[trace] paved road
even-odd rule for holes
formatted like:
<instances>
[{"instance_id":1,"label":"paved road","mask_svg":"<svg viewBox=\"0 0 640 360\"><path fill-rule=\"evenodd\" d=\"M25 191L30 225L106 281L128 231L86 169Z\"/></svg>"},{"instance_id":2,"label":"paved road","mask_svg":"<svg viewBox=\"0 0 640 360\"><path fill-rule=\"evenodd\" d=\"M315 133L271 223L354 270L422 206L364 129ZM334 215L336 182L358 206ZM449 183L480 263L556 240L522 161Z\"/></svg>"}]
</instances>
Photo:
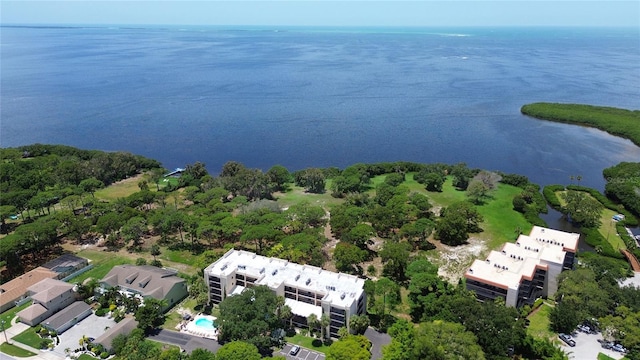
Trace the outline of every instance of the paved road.
<instances>
[{"instance_id":1,"label":"paved road","mask_svg":"<svg viewBox=\"0 0 640 360\"><path fill-rule=\"evenodd\" d=\"M216 340L203 338L201 337L169 330L162 329L155 334L150 335L149 339L156 341L179 346L180 348L185 350L187 353L191 353L195 348L203 348L215 353L221 346Z\"/></svg>"},{"instance_id":2,"label":"paved road","mask_svg":"<svg viewBox=\"0 0 640 360\"><path fill-rule=\"evenodd\" d=\"M389 344L391 342L391 338L388 334L379 332L370 326L365 332L364 335L371 341L372 345L371 351L372 355L371 359L376 360L382 358L382 346Z\"/></svg>"}]
</instances>

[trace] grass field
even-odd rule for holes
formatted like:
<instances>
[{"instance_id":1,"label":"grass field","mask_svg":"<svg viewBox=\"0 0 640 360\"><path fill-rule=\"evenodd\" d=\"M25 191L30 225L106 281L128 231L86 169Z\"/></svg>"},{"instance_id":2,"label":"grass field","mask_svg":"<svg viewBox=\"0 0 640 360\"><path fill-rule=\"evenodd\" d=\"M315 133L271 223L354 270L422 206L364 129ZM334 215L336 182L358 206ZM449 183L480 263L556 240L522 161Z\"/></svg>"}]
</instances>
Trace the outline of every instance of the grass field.
<instances>
[{"instance_id":1,"label":"grass field","mask_svg":"<svg viewBox=\"0 0 640 360\"><path fill-rule=\"evenodd\" d=\"M137 176L123 180L96 191L94 195L97 199L107 201L113 201L119 198L124 198L136 192L140 191L140 188L138 186L138 182L144 179L148 179L149 176L145 174L139 174ZM149 189L155 190L155 184L150 184Z\"/></svg>"},{"instance_id":2,"label":"grass field","mask_svg":"<svg viewBox=\"0 0 640 360\"><path fill-rule=\"evenodd\" d=\"M16 314L20 311L26 308L31 305L31 301L26 302L26 303L16 307L14 307L0 314L0 323L4 322L5 329L7 329L11 327L11 320L16 317Z\"/></svg>"},{"instance_id":3,"label":"grass field","mask_svg":"<svg viewBox=\"0 0 640 360\"><path fill-rule=\"evenodd\" d=\"M327 191L323 194L306 193L303 187L291 186L289 190L283 193L277 193L274 195L278 203L282 207L288 207L305 201L312 205L318 205L329 208L334 205L341 203L343 200L331 196L328 185L327 186Z\"/></svg>"},{"instance_id":4,"label":"grass field","mask_svg":"<svg viewBox=\"0 0 640 360\"><path fill-rule=\"evenodd\" d=\"M35 356L38 355L32 352L21 348L12 344L5 343L1 343L3 344L0 344L0 352L16 357L18 357L22 358Z\"/></svg>"},{"instance_id":5,"label":"grass field","mask_svg":"<svg viewBox=\"0 0 640 360\"><path fill-rule=\"evenodd\" d=\"M545 303L541 305L539 309L528 317L530 324L527 329L527 333L532 336L538 338L544 338L549 339L553 338L555 334L550 330L550 326L549 315L551 311L552 307Z\"/></svg>"},{"instance_id":6,"label":"grass field","mask_svg":"<svg viewBox=\"0 0 640 360\"><path fill-rule=\"evenodd\" d=\"M290 337L286 337L285 340L289 343L296 344L311 350L325 354L329 347L329 346L324 345L320 339L314 338L309 337L298 334L294 335L296 336ZM319 344L321 346L315 346Z\"/></svg>"},{"instance_id":7,"label":"grass field","mask_svg":"<svg viewBox=\"0 0 640 360\"><path fill-rule=\"evenodd\" d=\"M49 343L53 341L50 339L45 339L41 338L37 333L36 335L34 328L30 328L12 338L14 340L37 349L41 349L41 344L43 340Z\"/></svg>"},{"instance_id":8,"label":"grass field","mask_svg":"<svg viewBox=\"0 0 640 360\"><path fill-rule=\"evenodd\" d=\"M517 234L516 229L520 229L523 233L528 234L533 226L526 221L522 214L514 210L512 203L513 197L521 192L521 189L513 186L503 184L499 184L498 188L492 194L493 198L489 200L484 204L477 208L484 218L484 222L480 226L485 231L477 235L477 236L487 241L487 245L490 249L494 249L506 242L510 242L515 241Z\"/></svg>"},{"instance_id":9,"label":"grass field","mask_svg":"<svg viewBox=\"0 0 640 360\"><path fill-rule=\"evenodd\" d=\"M106 252L91 250L81 250L76 255L92 260L91 263L94 267L90 270L68 281L73 283L82 282L86 279L91 278L101 280L115 265L131 264L135 262L131 259L125 258L111 252Z\"/></svg>"}]
</instances>

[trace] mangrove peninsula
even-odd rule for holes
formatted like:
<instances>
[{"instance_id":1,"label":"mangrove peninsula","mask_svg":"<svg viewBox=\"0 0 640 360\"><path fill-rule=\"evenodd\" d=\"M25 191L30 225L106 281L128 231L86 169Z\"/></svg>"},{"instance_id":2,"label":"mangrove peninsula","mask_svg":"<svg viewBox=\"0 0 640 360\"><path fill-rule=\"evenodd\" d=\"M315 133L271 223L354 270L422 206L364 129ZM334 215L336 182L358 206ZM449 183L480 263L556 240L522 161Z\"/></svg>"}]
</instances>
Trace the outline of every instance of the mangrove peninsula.
<instances>
[{"instance_id":1,"label":"mangrove peninsula","mask_svg":"<svg viewBox=\"0 0 640 360\"><path fill-rule=\"evenodd\" d=\"M291 171L278 164L263 172L232 160L224 164L216 176L200 161L170 172L157 161L129 153L79 149L63 145L34 144L0 150L0 248L2 325L12 340L0 344L0 351L18 357L36 356L30 349L49 349L84 359L106 358L125 359L283 359L300 351L313 351L329 360L380 358L385 359L568 359L571 342L557 334L574 332L576 328L602 333L602 347L620 346L628 359L640 359L640 289L619 284L638 273L639 244L627 228L637 227L640 216L640 162L624 162L602 170L607 182L604 193L581 185L580 175L567 177L566 183L541 187L524 176L459 164L390 162ZM114 322L107 328L128 329L105 340L106 329L90 329L79 338L67 339L71 331L53 329L47 321L29 326L25 309L47 305L25 291L11 300L3 287L40 272L64 254L87 260L89 265L62 278L77 301L88 305L86 315ZM523 106L521 113L541 119L595 127L640 144L640 112L588 105L537 103ZM522 277L513 299L509 289L494 286L483 295L470 290L474 261L488 262L514 248L510 261L525 263L519 254L526 251L536 262L532 283ZM185 288L161 299L155 297L161 290L146 292L158 273ZM561 212L576 233L554 230L541 217L549 207ZM171 341L157 337L160 331L198 339L200 346L185 353ZM538 253L546 251L562 257L557 278L549 279L552 263ZM539 294L549 281L558 287L553 295L530 298L522 294ZM260 279L275 279L284 274L298 274L282 280L280 291ZM386 342L371 341L371 331L389 334ZM579 236L593 251L576 251ZM492 263L494 270L509 275L509 267ZM312 287L325 279L336 279L318 289ZM193 326L209 321L209 332ZM60 351L61 344L75 344Z\"/></svg>"}]
</instances>

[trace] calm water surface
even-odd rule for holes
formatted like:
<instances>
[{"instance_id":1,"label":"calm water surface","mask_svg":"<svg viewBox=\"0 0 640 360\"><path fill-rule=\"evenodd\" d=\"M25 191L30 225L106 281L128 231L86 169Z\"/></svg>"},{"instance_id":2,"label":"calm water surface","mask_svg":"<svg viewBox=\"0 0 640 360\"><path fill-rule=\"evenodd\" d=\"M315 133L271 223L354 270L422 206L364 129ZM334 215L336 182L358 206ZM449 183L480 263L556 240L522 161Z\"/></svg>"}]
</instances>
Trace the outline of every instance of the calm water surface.
<instances>
[{"instance_id":1,"label":"calm water surface","mask_svg":"<svg viewBox=\"0 0 640 360\"><path fill-rule=\"evenodd\" d=\"M37 142L66 144L84 148L128 151L159 159L167 169L202 160L214 174L230 159L265 170L278 163L294 171L308 167L346 166L359 162L399 161L465 163L473 167L525 174L538 184L568 183L570 175L582 175L584 185L603 189L602 169L622 161L640 161L640 147L597 130L536 120L518 113L522 104L538 101L586 103L640 109L640 36L637 29L315 29L293 28L270 29L212 28L1 28L1 94L0 143L4 148Z\"/></svg>"}]
</instances>

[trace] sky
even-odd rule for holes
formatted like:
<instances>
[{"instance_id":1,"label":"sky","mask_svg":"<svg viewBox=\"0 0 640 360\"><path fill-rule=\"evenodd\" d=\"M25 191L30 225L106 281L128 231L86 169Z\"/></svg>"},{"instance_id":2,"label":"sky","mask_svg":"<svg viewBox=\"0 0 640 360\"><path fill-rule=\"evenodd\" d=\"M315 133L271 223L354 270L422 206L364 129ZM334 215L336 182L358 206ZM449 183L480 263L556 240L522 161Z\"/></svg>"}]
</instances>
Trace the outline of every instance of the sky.
<instances>
[{"instance_id":1,"label":"sky","mask_svg":"<svg viewBox=\"0 0 640 360\"><path fill-rule=\"evenodd\" d=\"M189 1L150 0L128 1L114 0L102 1L70 0L66 1L44 0L1 0L0 5L0 21L1 25L16 24L76 24L93 25L132 24L145 25L255 25L278 26L550 26L633 27L640 29L640 1L619 1L571 0L557 1L511 0L486 1L482 0L444 0L385 1L363 0L341 1L316 1L312 0L282 1L256 0L215 1L211 0Z\"/></svg>"}]
</instances>

